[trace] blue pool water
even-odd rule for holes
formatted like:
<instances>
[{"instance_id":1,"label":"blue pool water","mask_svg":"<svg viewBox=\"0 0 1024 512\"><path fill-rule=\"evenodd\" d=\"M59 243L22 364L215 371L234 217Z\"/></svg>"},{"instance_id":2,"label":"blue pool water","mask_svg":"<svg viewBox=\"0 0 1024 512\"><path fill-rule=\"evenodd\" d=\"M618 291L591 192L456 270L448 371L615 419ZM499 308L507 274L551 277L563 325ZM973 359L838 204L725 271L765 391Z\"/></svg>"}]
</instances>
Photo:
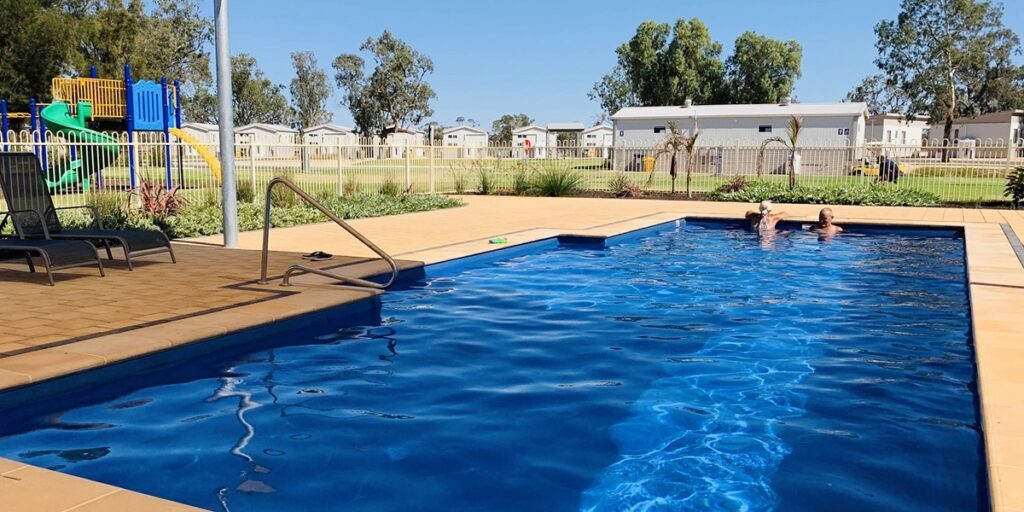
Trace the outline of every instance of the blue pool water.
<instances>
[{"instance_id":1,"label":"blue pool water","mask_svg":"<svg viewBox=\"0 0 1024 512\"><path fill-rule=\"evenodd\" d=\"M250 337L243 348L191 360L36 404L1 426L0 455L206 508L237 511L316 510L725 510L748 511L972 510L988 508L972 361L962 239L925 232L849 234L828 241L798 230L768 241L723 225L692 223L658 228L602 248L570 244L430 270L426 277L385 294L378 310L356 314L348 310L286 334Z\"/></svg>"}]
</instances>

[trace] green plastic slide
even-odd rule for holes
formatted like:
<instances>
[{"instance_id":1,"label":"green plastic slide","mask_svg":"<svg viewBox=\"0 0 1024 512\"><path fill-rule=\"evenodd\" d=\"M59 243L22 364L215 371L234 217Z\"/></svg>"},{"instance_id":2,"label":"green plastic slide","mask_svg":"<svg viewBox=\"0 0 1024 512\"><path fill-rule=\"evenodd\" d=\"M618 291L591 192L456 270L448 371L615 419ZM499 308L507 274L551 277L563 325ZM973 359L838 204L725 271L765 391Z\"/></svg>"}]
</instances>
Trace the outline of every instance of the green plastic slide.
<instances>
[{"instance_id":1,"label":"green plastic slide","mask_svg":"<svg viewBox=\"0 0 1024 512\"><path fill-rule=\"evenodd\" d=\"M72 116L69 111L69 105L64 102L55 102L42 110L41 115L47 126L51 132L64 134L74 142L81 142L84 146L79 148L80 154L83 148L98 148L107 155L101 160L107 162L114 160L120 149L118 141L115 137L85 127L85 123L91 116L92 104L85 102L79 102L77 110L78 116ZM70 162L48 171L48 176L59 176L56 181L46 180L50 189L75 186L98 169L84 169L82 158Z\"/></svg>"}]
</instances>

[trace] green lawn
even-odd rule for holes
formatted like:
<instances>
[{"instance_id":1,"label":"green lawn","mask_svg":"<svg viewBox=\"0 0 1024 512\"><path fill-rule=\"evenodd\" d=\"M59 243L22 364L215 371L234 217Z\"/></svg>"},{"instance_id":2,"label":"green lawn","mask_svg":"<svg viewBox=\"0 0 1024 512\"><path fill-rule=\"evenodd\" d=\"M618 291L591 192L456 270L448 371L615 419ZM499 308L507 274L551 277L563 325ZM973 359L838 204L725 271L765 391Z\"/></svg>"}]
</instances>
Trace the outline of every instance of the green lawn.
<instances>
[{"instance_id":1,"label":"green lawn","mask_svg":"<svg viewBox=\"0 0 1024 512\"><path fill-rule=\"evenodd\" d=\"M408 187L414 192L428 192L432 190L439 193L472 192L478 190L480 172L488 172L496 190L511 189L514 178L524 165L521 159L490 159L447 161L435 160L432 173L429 158L412 158L407 168L405 159L366 160L344 164L339 168L336 161L312 160L309 172L303 173L296 161L260 161L255 169L249 167L244 159L238 161L236 176L239 182L253 186L260 197L267 181L283 173L312 193L330 194L349 188L367 192L376 190L389 181L404 189ZM1005 200L1003 193L1004 179L989 171L976 173L931 171L921 175L907 174L900 179L899 186L930 192L951 203L970 203ZM570 169L581 174L583 188L589 190L608 190L609 182L620 173L609 169L608 161L600 158L581 158L569 160L532 159L526 164L531 172L555 169ZM217 182L207 167L199 165L186 167L183 171L185 186L182 191L191 201L206 201ZM870 183L875 178L851 176L797 176L798 184L829 186L846 186ZM652 191L670 191L671 179L666 172L657 172L652 175L640 172L629 172L625 175L634 183ZM694 173L690 190L697 193L711 192L731 178L705 173ZM106 185L124 188L128 181L128 172L126 167L109 167L102 172ZM138 172L139 176L153 183L164 183L165 171L163 167L145 167ZM677 191L686 191L685 174L680 174L676 183ZM760 179L786 182L787 176L771 175ZM76 197L60 200L64 204L80 204L81 200ZM174 184L179 182L179 171L174 169ZM431 190L431 174L435 185Z\"/></svg>"}]
</instances>

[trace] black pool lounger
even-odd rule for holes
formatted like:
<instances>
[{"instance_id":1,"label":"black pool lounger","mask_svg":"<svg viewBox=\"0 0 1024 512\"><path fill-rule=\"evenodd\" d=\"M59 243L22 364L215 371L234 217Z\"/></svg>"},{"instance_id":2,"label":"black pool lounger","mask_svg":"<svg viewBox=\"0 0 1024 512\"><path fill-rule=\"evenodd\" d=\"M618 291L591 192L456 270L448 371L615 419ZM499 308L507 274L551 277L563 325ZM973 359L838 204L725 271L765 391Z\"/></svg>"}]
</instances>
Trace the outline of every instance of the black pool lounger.
<instances>
[{"instance_id":1,"label":"black pool lounger","mask_svg":"<svg viewBox=\"0 0 1024 512\"><path fill-rule=\"evenodd\" d=\"M101 260L94 246L89 242L74 240L31 240L11 238L0 238L0 261L8 259L8 256L17 255L23 256L31 272L36 272L33 256L41 259L46 271L49 285L54 287L53 271L75 267L95 264L98 268L101 276L105 275Z\"/></svg>"},{"instance_id":2,"label":"black pool lounger","mask_svg":"<svg viewBox=\"0 0 1024 512\"><path fill-rule=\"evenodd\" d=\"M111 245L123 247L128 270L133 270L132 258L151 254L168 253L173 264L176 260L169 239L162 232L142 230L112 230L103 228L102 221L96 209L89 206L55 207L37 157L32 153L0 153L1 170L0 181L12 218L18 217L20 228L19 234L31 239L76 240L94 241L104 246L108 259L113 259ZM64 229L58 217L57 210L86 209L92 213L96 229Z\"/></svg>"}]
</instances>

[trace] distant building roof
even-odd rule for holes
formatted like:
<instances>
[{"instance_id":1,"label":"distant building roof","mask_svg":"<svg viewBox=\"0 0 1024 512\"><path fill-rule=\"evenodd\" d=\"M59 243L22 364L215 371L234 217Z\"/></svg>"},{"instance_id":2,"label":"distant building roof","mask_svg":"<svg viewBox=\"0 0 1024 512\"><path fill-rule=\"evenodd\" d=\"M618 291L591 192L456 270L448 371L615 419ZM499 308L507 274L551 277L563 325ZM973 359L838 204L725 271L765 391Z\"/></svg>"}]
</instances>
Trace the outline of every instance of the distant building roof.
<instances>
[{"instance_id":1,"label":"distant building roof","mask_svg":"<svg viewBox=\"0 0 1024 512\"><path fill-rule=\"evenodd\" d=\"M642 107L625 107L612 116L612 120L633 119L654 119L732 117L773 117L794 115L804 117L827 116L859 116L867 113L866 103L854 102L836 103L741 104L676 106Z\"/></svg>"},{"instance_id":2,"label":"distant building roof","mask_svg":"<svg viewBox=\"0 0 1024 512\"><path fill-rule=\"evenodd\" d=\"M585 129L585 125L582 123L549 123L546 128L550 131L581 131Z\"/></svg>"},{"instance_id":3,"label":"distant building roof","mask_svg":"<svg viewBox=\"0 0 1024 512\"><path fill-rule=\"evenodd\" d=\"M881 114L874 114L867 117L868 121L886 120L885 119L911 122L928 122L928 115L922 114L916 114L913 120L908 119L905 115L897 113L885 113Z\"/></svg>"},{"instance_id":4,"label":"distant building roof","mask_svg":"<svg viewBox=\"0 0 1024 512\"><path fill-rule=\"evenodd\" d=\"M304 131L308 133L313 132L330 132L342 134L347 134L355 132L353 128L335 124L327 123L313 126Z\"/></svg>"},{"instance_id":5,"label":"distant building roof","mask_svg":"<svg viewBox=\"0 0 1024 512\"><path fill-rule=\"evenodd\" d=\"M392 133L401 133L418 134L422 134L423 132L415 128L409 127L408 128L404 127L395 127L395 125L389 125L384 128L387 129L393 129Z\"/></svg>"},{"instance_id":6,"label":"distant building roof","mask_svg":"<svg viewBox=\"0 0 1024 512\"><path fill-rule=\"evenodd\" d=\"M595 131L613 131L613 127L609 125L603 124L599 124L585 129L582 132L587 133Z\"/></svg>"},{"instance_id":7,"label":"distant building roof","mask_svg":"<svg viewBox=\"0 0 1024 512\"><path fill-rule=\"evenodd\" d=\"M456 132L463 131L469 132L477 134L487 135L486 131L480 128L466 125L458 125L460 126L449 127L443 129L442 134L451 134Z\"/></svg>"},{"instance_id":8,"label":"distant building roof","mask_svg":"<svg viewBox=\"0 0 1024 512\"><path fill-rule=\"evenodd\" d=\"M544 127L536 125L530 125L522 127L511 130L513 134L530 131L541 131L546 132L549 130Z\"/></svg>"},{"instance_id":9,"label":"distant building roof","mask_svg":"<svg viewBox=\"0 0 1024 512\"><path fill-rule=\"evenodd\" d=\"M219 129L219 125L210 123L190 122L182 123L182 129L203 132L217 132Z\"/></svg>"},{"instance_id":10,"label":"distant building roof","mask_svg":"<svg viewBox=\"0 0 1024 512\"><path fill-rule=\"evenodd\" d=\"M235 133L250 133L260 131L271 133L298 133L297 130L287 126L267 123L252 123L236 128Z\"/></svg>"},{"instance_id":11,"label":"distant building roof","mask_svg":"<svg viewBox=\"0 0 1024 512\"><path fill-rule=\"evenodd\" d=\"M1024 110L1017 109L1015 110L1009 110L980 115L972 118L956 118L955 123L960 124L983 123L1002 123L1009 122L1012 117L1024 117Z\"/></svg>"}]
</instances>

